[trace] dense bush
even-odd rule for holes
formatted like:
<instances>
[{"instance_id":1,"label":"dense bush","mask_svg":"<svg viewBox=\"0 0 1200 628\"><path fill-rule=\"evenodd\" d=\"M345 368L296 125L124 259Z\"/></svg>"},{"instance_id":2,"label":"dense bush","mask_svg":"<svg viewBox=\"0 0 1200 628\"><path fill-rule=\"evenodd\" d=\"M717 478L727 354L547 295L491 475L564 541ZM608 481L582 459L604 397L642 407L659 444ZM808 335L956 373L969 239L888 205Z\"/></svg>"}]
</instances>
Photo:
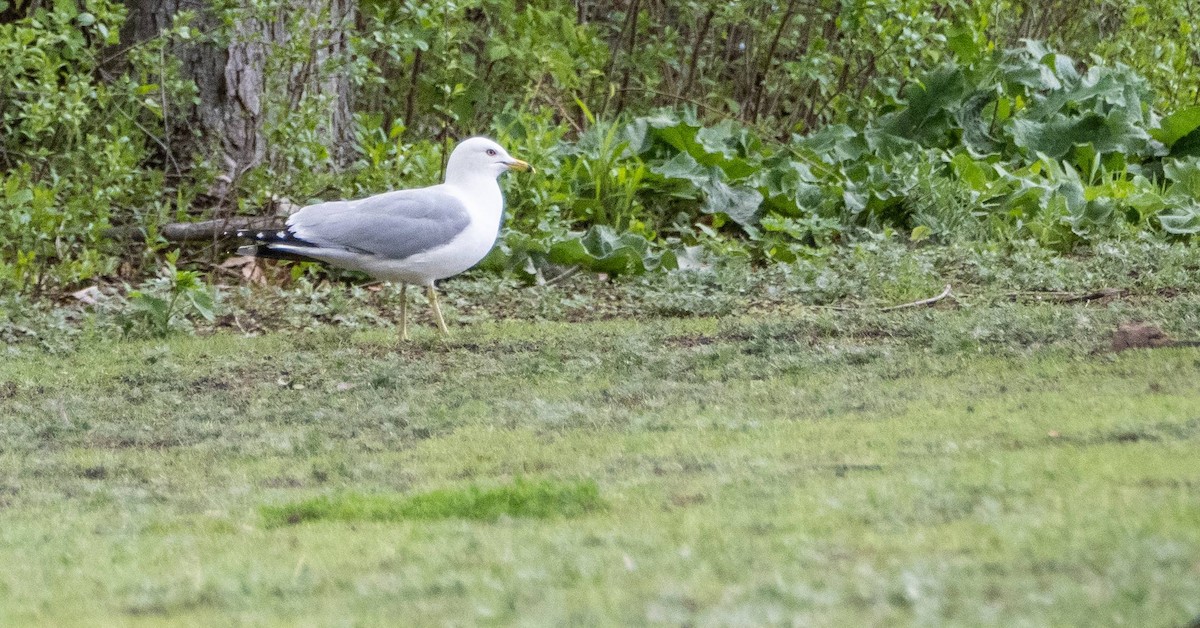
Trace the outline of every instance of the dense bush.
<instances>
[{"instance_id":1,"label":"dense bush","mask_svg":"<svg viewBox=\"0 0 1200 628\"><path fill-rule=\"evenodd\" d=\"M118 55L115 51L125 13L123 4L110 0L80 2L32 3L24 18L0 24L0 146L0 290L37 290L75 285L92 277L117 272L116 249L104 235L114 218L151 234L175 199L163 194L165 179L183 174L161 161L162 123L165 101L188 97L189 86L169 78L170 63L163 64L162 45L175 31L146 47ZM116 57L122 59L122 70L114 71Z\"/></svg>"},{"instance_id":2,"label":"dense bush","mask_svg":"<svg viewBox=\"0 0 1200 628\"><path fill-rule=\"evenodd\" d=\"M1200 33L1192 26L1200 21L1191 3L1174 0L821 0L817 2L749 0L737 3L533 0L517 3L488 0L440 0L436 2L364 2L362 8L364 27L356 44L372 61L373 77L362 88L363 109L383 114L384 121L401 120L420 136L487 130L494 113L510 107L525 111L548 107L577 131L587 126L589 113L606 120L626 113L691 104L708 122L730 117L760 127L764 135L785 140L791 132L809 133L831 123L865 119L887 105L918 74L966 48L1013 48L1028 39L1045 40L1054 48L1090 62L1089 55L1128 65L1150 78L1157 92L1171 108L1200 102Z\"/></svg>"},{"instance_id":3,"label":"dense bush","mask_svg":"<svg viewBox=\"0 0 1200 628\"><path fill-rule=\"evenodd\" d=\"M161 222L202 216L215 205L194 204L222 166L171 144L181 125L165 122L197 102L173 54L180 40L213 46L244 36L238 21L280 19L287 45L266 46L263 115L269 156L229 182L233 194L215 209L254 214L280 196L303 202L431 183L439 177L445 150L456 137L488 132L539 167L539 175L506 181L510 210L504 239L487 265L537 277L549 263L623 274L689 263L702 253L786 261L865 232L901 232L914 240L1006 241L1032 239L1055 249L1141 232L1174 239L1200 231L1199 39L1189 3L1169 0L1052 0L841 0L711 3L454 0L358 3L345 55L327 54L328 21L309 19L272 0L213 4L219 16L203 34L187 27L187 14L156 38L131 46L119 40L125 7L111 0L0 3L0 94L0 290L65 289L99 276L121 276L135 284L159 270L167 243L156 235ZM338 77L351 85L356 128L349 160L322 144L322 95L276 87L297 82L288 68ZM105 237L114 224L150 243L129 245Z\"/></svg>"},{"instance_id":4,"label":"dense bush","mask_svg":"<svg viewBox=\"0 0 1200 628\"><path fill-rule=\"evenodd\" d=\"M1153 98L1144 79L1125 66L1096 66L1080 73L1074 60L1030 41L1025 47L1001 52L963 49L957 58L920 75L886 111L863 124L831 126L778 144L730 121L704 126L693 110L665 111L622 124L596 123L546 163L535 195L516 197L515 216L552 216L579 227L602 224L654 239L697 245L719 230L747 235L754 253L785 262L861 228L904 230L915 240L1033 240L1063 251L1078 243L1145 232L1186 235L1200 231L1200 108L1186 108L1163 118L1148 104ZM581 263L529 239L532 233L562 241L564 236L526 221L508 239L509 251L518 257L527 251L560 263Z\"/></svg>"},{"instance_id":5,"label":"dense bush","mask_svg":"<svg viewBox=\"0 0 1200 628\"><path fill-rule=\"evenodd\" d=\"M112 270L111 261L95 251L112 203L137 191L135 181L141 144L133 139L139 131L129 120L98 115L115 101L132 97L120 84L110 85L93 79L101 46L115 43L116 27L123 17L119 3L97 1L86 13L70 8L38 9L29 20L0 26L0 95L0 285L0 289L39 288L48 282L67 283Z\"/></svg>"}]
</instances>

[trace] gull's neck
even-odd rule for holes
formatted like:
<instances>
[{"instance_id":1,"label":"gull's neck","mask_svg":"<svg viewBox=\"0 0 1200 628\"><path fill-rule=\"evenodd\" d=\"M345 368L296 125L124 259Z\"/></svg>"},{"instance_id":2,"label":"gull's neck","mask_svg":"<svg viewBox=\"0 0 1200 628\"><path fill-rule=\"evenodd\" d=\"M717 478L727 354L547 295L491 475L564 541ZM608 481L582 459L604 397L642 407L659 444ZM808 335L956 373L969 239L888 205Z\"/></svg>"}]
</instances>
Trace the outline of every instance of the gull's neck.
<instances>
[{"instance_id":1,"label":"gull's neck","mask_svg":"<svg viewBox=\"0 0 1200 628\"><path fill-rule=\"evenodd\" d=\"M465 189L488 189L494 187L499 190L499 186L496 175L486 170L480 170L461 168L447 169L445 180L445 185Z\"/></svg>"},{"instance_id":2,"label":"gull's neck","mask_svg":"<svg viewBox=\"0 0 1200 628\"><path fill-rule=\"evenodd\" d=\"M444 185L451 190L451 193L463 200L473 213L478 213L498 223L504 205L503 196L496 176L485 170L469 170L457 169L447 171Z\"/></svg>"}]
</instances>

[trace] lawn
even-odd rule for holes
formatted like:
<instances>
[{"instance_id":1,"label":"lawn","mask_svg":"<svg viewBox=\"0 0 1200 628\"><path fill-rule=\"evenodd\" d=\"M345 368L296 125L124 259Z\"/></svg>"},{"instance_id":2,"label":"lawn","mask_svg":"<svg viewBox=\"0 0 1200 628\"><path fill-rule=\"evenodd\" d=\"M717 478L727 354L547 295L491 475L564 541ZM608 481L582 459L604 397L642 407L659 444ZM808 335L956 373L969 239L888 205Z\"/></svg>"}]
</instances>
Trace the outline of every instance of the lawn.
<instances>
[{"instance_id":1,"label":"lawn","mask_svg":"<svg viewBox=\"0 0 1200 628\"><path fill-rule=\"evenodd\" d=\"M447 343L422 328L412 344L397 345L393 331L331 328L248 337L228 331L160 340L87 342L65 355L24 350L0 368L0 624L364 624L469 625L480 623L722 625L1183 625L1200 611L1200 350L1175 348L1107 353L1104 335L1120 307L1012 303L864 314L817 308L796 313L712 318L621 318L580 322L487 321L459 328Z\"/></svg>"}]
</instances>

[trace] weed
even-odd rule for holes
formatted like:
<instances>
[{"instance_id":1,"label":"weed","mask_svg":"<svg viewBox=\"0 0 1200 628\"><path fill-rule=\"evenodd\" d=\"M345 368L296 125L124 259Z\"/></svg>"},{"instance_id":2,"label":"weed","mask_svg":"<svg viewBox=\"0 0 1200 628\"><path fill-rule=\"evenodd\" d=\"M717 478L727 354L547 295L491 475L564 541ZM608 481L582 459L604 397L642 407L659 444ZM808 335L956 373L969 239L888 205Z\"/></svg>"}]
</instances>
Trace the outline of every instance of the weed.
<instances>
[{"instance_id":1,"label":"weed","mask_svg":"<svg viewBox=\"0 0 1200 628\"><path fill-rule=\"evenodd\" d=\"M147 334L158 337L166 337L180 321L188 321L193 316L198 316L209 322L214 320L215 292L202 281L200 272L177 269L178 250L167 255L164 265L157 278L149 280L138 289L129 291L129 299L131 304L124 327L126 335Z\"/></svg>"}]
</instances>

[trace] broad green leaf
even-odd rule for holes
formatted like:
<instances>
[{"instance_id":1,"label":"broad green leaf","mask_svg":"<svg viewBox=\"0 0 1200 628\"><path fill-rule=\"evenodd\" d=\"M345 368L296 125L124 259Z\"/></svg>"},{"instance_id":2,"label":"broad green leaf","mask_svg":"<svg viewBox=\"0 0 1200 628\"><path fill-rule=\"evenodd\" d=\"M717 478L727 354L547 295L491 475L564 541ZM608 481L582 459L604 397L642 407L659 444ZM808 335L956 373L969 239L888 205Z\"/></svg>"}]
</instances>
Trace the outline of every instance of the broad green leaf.
<instances>
[{"instance_id":1,"label":"broad green leaf","mask_svg":"<svg viewBox=\"0 0 1200 628\"><path fill-rule=\"evenodd\" d=\"M694 155L702 164L719 166L729 179L740 179L753 174L757 169L757 165L747 160L745 156L752 151L762 153L761 143L747 129L736 126L732 120L724 120L716 125L702 128L697 132L695 138L697 147L704 152L700 155Z\"/></svg>"},{"instance_id":2,"label":"broad green leaf","mask_svg":"<svg viewBox=\"0 0 1200 628\"><path fill-rule=\"evenodd\" d=\"M868 147L860 134L847 125L843 124L834 124L826 127L815 133L795 141L795 147L810 151L827 162L833 163L854 160L859 158L866 152Z\"/></svg>"},{"instance_id":3,"label":"broad green leaf","mask_svg":"<svg viewBox=\"0 0 1200 628\"><path fill-rule=\"evenodd\" d=\"M764 196L764 205L769 210L787 216L796 216L813 211L819 207L825 195L818 179L807 164L791 160L785 156L777 156L763 163L759 173L746 181L759 190Z\"/></svg>"},{"instance_id":4,"label":"broad green leaf","mask_svg":"<svg viewBox=\"0 0 1200 628\"><path fill-rule=\"evenodd\" d=\"M1196 157L1200 157L1200 128L1197 128L1174 143L1171 147L1170 155L1174 157L1185 157L1189 156Z\"/></svg>"},{"instance_id":5,"label":"broad green leaf","mask_svg":"<svg viewBox=\"0 0 1200 628\"><path fill-rule=\"evenodd\" d=\"M1158 216L1163 229L1169 233L1180 235L1190 235L1200 233L1200 205L1192 204L1166 210Z\"/></svg>"},{"instance_id":6,"label":"broad green leaf","mask_svg":"<svg viewBox=\"0 0 1200 628\"><path fill-rule=\"evenodd\" d=\"M1124 201L1127 205L1137 211L1141 219L1144 220L1153 215L1163 210L1166 206L1166 201L1154 191L1149 190L1145 190L1126 197Z\"/></svg>"},{"instance_id":7,"label":"broad green leaf","mask_svg":"<svg viewBox=\"0 0 1200 628\"><path fill-rule=\"evenodd\" d=\"M1168 147L1173 147L1178 141L1200 129L1200 106L1194 106L1181 109L1161 119L1160 127L1149 131L1150 135Z\"/></svg>"},{"instance_id":8,"label":"broad green leaf","mask_svg":"<svg viewBox=\"0 0 1200 628\"><path fill-rule=\"evenodd\" d=\"M895 156L894 147L882 134L914 141L927 147L942 146L948 138L956 112L963 107L972 90L961 67L950 65L945 65L924 76L922 81L909 87L905 94L906 106L898 112L883 115L870 124L867 134L868 144L874 143L873 148Z\"/></svg>"},{"instance_id":9,"label":"broad green leaf","mask_svg":"<svg viewBox=\"0 0 1200 628\"><path fill-rule=\"evenodd\" d=\"M1054 63L1048 64L1043 61L1049 54L1039 41L1027 40L1024 48L1011 49L1005 52L1004 57L1000 65L1004 79L1013 83L1038 90L1054 90L1062 88L1062 83L1056 74Z\"/></svg>"},{"instance_id":10,"label":"broad green leaf","mask_svg":"<svg viewBox=\"0 0 1200 628\"><path fill-rule=\"evenodd\" d=\"M190 300L195 311L208 322L215 321L214 308L214 300L211 292L207 289L201 288L190 293Z\"/></svg>"},{"instance_id":11,"label":"broad green leaf","mask_svg":"<svg viewBox=\"0 0 1200 628\"><path fill-rule=\"evenodd\" d=\"M858 214L865 210L867 206L868 198L864 195L852 189L845 189L842 193L842 198L845 208L852 214Z\"/></svg>"},{"instance_id":12,"label":"broad green leaf","mask_svg":"<svg viewBox=\"0 0 1200 628\"><path fill-rule=\"evenodd\" d=\"M763 200L762 194L756 190L739 186L732 186L721 181L711 181L702 188L705 194L705 200L701 208L703 212L711 214L724 214L731 220L740 225L751 225L756 223L759 210Z\"/></svg>"},{"instance_id":13,"label":"broad green leaf","mask_svg":"<svg viewBox=\"0 0 1200 628\"><path fill-rule=\"evenodd\" d=\"M702 126L694 120L694 114L679 116L671 112L664 111L654 115L639 119L645 123L654 137L679 151L687 152L698 160L707 153L696 141L696 135Z\"/></svg>"},{"instance_id":14,"label":"broad green leaf","mask_svg":"<svg viewBox=\"0 0 1200 628\"><path fill-rule=\"evenodd\" d=\"M988 172L980 163L964 152L959 152L951 160L952 168L959 179L976 191L981 192L986 191L990 186L990 179Z\"/></svg>"},{"instance_id":15,"label":"broad green leaf","mask_svg":"<svg viewBox=\"0 0 1200 628\"><path fill-rule=\"evenodd\" d=\"M1116 204L1111 198L1101 198L1091 201L1086 201L1072 208L1068 208L1069 215L1063 219L1071 226L1072 231L1078 235L1085 236L1102 233L1111 230L1117 219Z\"/></svg>"},{"instance_id":16,"label":"broad green leaf","mask_svg":"<svg viewBox=\"0 0 1200 628\"><path fill-rule=\"evenodd\" d=\"M1200 156L1182 159L1169 159L1164 161L1163 166L1164 175L1171 183L1168 193L1173 196L1180 196L1195 199L1200 199Z\"/></svg>"},{"instance_id":17,"label":"broad green leaf","mask_svg":"<svg viewBox=\"0 0 1200 628\"><path fill-rule=\"evenodd\" d=\"M726 159L737 158L739 153L737 145L738 137L731 120L725 120L716 125L700 128L695 135L696 144L708 155L717 155Z\"/></svg>"},{"instance_id":18,"label":"broad green leaf","mask_svg":"<svg viewBox=\"0 0 1200 628\"><path fill-rule=\"evenodd\" d=\"M864 131L863 135L867 145L873 153L882 158L896 160L917 152L921 150L921 145L911 139L889 132L884 129L869 127Z\"/></svg>"},{"instance_id":19,"label":"broad green leaf","mask_svg":"<svg viewBox=\"0 0 1200 628\"><path fill-rule=\"evenodd\" d=\"M1034 153L1042 153L1053 159L1061 159L1076 145L1091 144L1098 153L1118 151L1129 153L1141 153L1145 147L1147 136L1144 130L1133 125L1117 111L1107 117L1092 111L1081 116L1069 118L1060 114L1049 122L1040 122L1027 119L1017 119L1012 122L1012 135L1016 145Z\"/></svg>"},{"instance_id":20,"label":"broad green leaf","mask_svg":"<svg viewBox=\"0 0 1200 628\"><path fill-rule=\"evenodd\" d=\"M1000 146L996 139L991 135L991 116L985 118L984 112L988 105L996 102L996 94L989 91L980 91L973 94L964 101L954 114L955 120L962 133L962 143L976 155L983 155L997 152Z\"/></svg>"},{"instance_id":21,"label":"broad green leaf","mask_svg":"<svg viewBox=\"0 0 1200 628\"><path fill-rule=\"evenodd\" d=\"M685 152L679 152L668 161L658 164L651 164L650 171L668 179L678 179L685 180L697 187L703 186L712 179L712 174L708 169L701 165L689 154Z\"/></svg>"},{"instance_id":22,"label":"broad green leaf","mask_svg":"<svg viewBox=\"0 0 1200 628\"><path fill-rule=\"evenodd\" d=\"M657 254L651 253L649 243L643 236L629 232L619 235L610 227L598 225L590 228L585 234L555 243L550 247L548 257L554 263L566 265L578 265L593 271L616 274L639 274L659 268L672 269L678 265L674 254L668 251Z\"/></svg>"},{"instance_id":23,"label":"broad green leaf","mask_svg":"<svg viewBox=\"0 0 1200 628\"><path fill-rule=\"evenodd\" d=\"M904 118L913 125L919 125L932 118L942 111L953 105L960 105L968 94L970 89L962 69L952 65L945 65L930 73L919 83L910 88L906 94L907 106Z\"/></svg>"},{"instance_id":24,"label":"broad green leaf","mask_svg":"<svg viewBox=\"0 0 1200 628\"><path fill-rule=\"evenodd\" d=\"M975 33L969 26L955 26L950 31L946 39L947 48L954 53L963 64L970 64L983 52L975 37Z\"/></svg>"},{"instance_id":25,"label":"broad green leaf","mask_svg":"<svg viewBox=\"0 0 1200 628\"><path fill-rule=\"evenodd\" d=\"M1082 79L1066 81L1063 87L1041 95L1037 99L1037 103L1026 112L1026 116L1033 119L1045 120L1052 116L1073 111L1092 112L1104 115L1110 115L1118 112L1140 127L1145 126L1146 120L1142 105L1148 90L1144 80L1126 68L1092 67Z\"/></svg>"}]
</instances>

